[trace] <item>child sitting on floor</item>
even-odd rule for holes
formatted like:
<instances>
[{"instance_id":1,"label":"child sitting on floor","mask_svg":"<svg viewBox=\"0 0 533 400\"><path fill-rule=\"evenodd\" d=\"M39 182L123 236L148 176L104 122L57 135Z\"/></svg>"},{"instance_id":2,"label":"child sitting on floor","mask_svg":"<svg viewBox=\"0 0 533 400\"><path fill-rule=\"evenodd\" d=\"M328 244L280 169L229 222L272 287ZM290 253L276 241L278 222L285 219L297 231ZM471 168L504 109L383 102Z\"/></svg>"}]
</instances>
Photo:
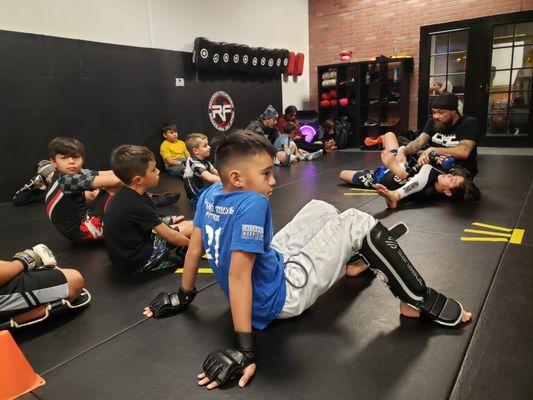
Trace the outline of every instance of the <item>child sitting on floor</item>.
<instances>
[{"instance_id":1,"label":"child sitting on floor","mask_svg":"<svg viewBox=\"0 0 533 400\"><path fill-rule=\"evenodd\" d=\"M274 146L279 153L281 151L285 153L285 163L282 163L280 159L276 156L274 163L276 165L291 165L289 164L301 160L313 161L323 154L323 149L312 153L306 151L298 148L292 137L299 134L299 130L298 125L293 122L286 122L283 133L278 136L274 143Z\"/></svg>"},{"instance_id":2,"label":"child sitting on floor","mask_svg":"<svg viewBox=\"0 0 533 400\"><path fill-rule=\"evenodd\" d=\"M184 142L178 139L178 134L175 124L170 124L162 127L163 137L165 138L160 147L160 153L165 165L166 172L171 176L176 177L182 177L185 167L185 161L190 155Z\"/></svg>"},{"instance_id":3,"label":"child sitting on floor","mask_svg":"<svg viewBox=\"0 0 533 400\"><path fill-rule=\"evenodd\" d=\"M160 293L144 311L144 315L157 318L169 313L183 311L193 300L196 294L195 287L199 261L204 249L219 284L229 302L234 330L234 346L226 350L218 350L209 354L203 364L203 371L198 377L198 384L212 389L237 379L241 387L246 385L256 371L253 328L262 330L275 320L299 316L346 274L356 275L368 268L385 275L392 293L400 299L400 313L410 317L424 316L439 325L456 326L471 319L471 313L464 311L460 303L428 287L388 230L372 216L357 209L349 209L340 214L334 206L322 201L314 200L305 205L291 221L274 236L269 199L274 189L273 162L276 150L264 137L247 131L238 131L221 137L216 152L216 162L223 182L211 185L200 197L194 220L194 228L186 257L181 286L177 293ZM347 267L347 263L358 251L367 262Z\"/></svg>"},{"instance_id":4,"label":"child sitting on floor","mask_svg":"<svg viewBox=\"0 0 533 400\"><path fill-rule=\"evenodd\" d=\"M111 163L114 172L125 185L111 201L104 216L105 241L109 257L115 266L133 273L174 268L182 265L184 250L188 245L192 227L191 221L184 221L182 216L175 216L160 218L156 208L146 191L159 183L159 171L156 167L154 154L145 147L129 145L121 145L112 152Z\"/></svg>"},{"instance_id":5,"label":"child sitting on floor","mask_svg":"<svg viewBox=\"0 0 533 400\"><path fill-rule=\"evenodd\" d=\"M82 292L84 283L83 276L75 269L58 269L55 257L49 248L43 244L39 244L15 254L10 261L0 261L0 330L17 327L26 323L42 318L45 314L45 310L49 303L64 299L73 302L79 297Z\"/></svg>"},{"instance_id":6,"label":"child sitting on floor","mask_svg":"<svg viewBox=\"0 0 533 400\"><path fill-rule=\"evenodd\" d=\"M112 195L123 185L112 171L95 171L82 168L84 160L84 145L75 138L65 137L56 137L49 143L48 147L51 163L55 170L52 176L45 199L47 215L60 233L75 243L89 243L101 240L103 236L102 219L108 203Z\"/></svg>"},{"instance_id":7,"label":"child sitting on floor","mask_svg":"<svg viewBox=\"0 0 533 400\"><path fill-rule=\"evenodd\" d=\"M218 172L212 164L206 159L209 157L211 148L209 145L207 136L200 133L192 133L186 137L186 145L188 150L191 155L186 161L184 175L183 174L187 196L191 205L195 206L200 195L205 188L207 183L220 182Z\"/></svg>"}]
</instances>

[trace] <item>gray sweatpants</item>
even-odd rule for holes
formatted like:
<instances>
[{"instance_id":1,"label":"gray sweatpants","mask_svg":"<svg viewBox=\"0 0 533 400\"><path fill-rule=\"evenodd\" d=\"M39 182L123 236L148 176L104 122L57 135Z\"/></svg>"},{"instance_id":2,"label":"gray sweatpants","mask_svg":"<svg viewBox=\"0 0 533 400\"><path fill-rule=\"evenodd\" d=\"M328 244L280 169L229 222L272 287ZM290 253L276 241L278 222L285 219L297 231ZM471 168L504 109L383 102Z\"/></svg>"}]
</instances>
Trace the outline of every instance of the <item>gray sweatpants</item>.
<instances>
[{"instance_id":1,"label":"gray sweatpants","mask_svg":"<svg viewBox=\"0 0 533 400\"><path fill-rule=\"evenodd\" d=\"M287 292L284 306L278 318L282 319L297 316L314 304L318 297L327 291L338 279L344 275L346 263L360 248L365 235L378 221L370 215L356 209L350 209L340 214L335 207L325 202L317 200L312 200L301 209L292 220L279 232L273 237L272 246L283 255L285 263L285 274L287 282Z\"/></svg>"}]
</instances>

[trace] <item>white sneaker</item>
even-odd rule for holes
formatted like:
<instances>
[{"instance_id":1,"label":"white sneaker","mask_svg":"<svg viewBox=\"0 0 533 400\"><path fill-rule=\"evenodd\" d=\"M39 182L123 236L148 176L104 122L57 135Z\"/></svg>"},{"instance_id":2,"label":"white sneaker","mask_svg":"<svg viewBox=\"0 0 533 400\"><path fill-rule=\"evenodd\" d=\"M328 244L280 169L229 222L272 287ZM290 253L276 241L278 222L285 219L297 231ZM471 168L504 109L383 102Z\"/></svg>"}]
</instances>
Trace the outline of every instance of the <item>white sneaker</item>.
<instances>
[{"instance_id":1,"label":"white sneaker","mask_svg":"<svg viewBox=\"0 0 533 400\"><path fill-rule=\"evenodd\" d=\"M321 150L311 153L308 154L306 159L309 161L315 160L316 159L323 155L323 151L321 148Z\"/></svg>"}]
</instances>

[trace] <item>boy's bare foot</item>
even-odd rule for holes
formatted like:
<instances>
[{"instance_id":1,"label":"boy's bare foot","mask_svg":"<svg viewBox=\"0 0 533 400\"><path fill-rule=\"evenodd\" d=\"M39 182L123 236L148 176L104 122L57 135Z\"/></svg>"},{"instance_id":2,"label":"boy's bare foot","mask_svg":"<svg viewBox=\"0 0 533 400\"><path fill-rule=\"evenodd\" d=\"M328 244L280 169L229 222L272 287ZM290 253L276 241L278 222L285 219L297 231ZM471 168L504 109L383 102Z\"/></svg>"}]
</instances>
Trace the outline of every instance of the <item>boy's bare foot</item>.
<instances>
[{"instance_id":1,"label":"boy's bare foot","mask_svg":"<svg viewBox=\"0 0 533 400\"><path fill-rule=\"evenodd\" d=\"M361 259L353 263L349 264L346 265L346 275L350 277L354 277L358 275L364 271L368 268L368 265L363 261L365 260Z\"/></svg>"},{"instance_id":2,"label":"boy's bare foot","mask_svg":"<svg viewBox=\"0 0 533 400\"><path fill-rule=\"evenodd\" d=\"M400 198L399 194L394 191L391 191L387 189L384 185L380 184L375 184L374 187L378 194L385 199L388 208L394 209L397 208Z\"/></svg>"},{"instance_id":3,"label":"boy's bare foot","mask_svg":"<svg viewBox=\"0 0 533 400\"><path fill-rule=\"evenodd\" d=\"M406 303L402 301L400 301L400 313L404 316L412 318L419 318L420 316L420 311L412 307ZM473 313L462 310L464 311L463 312L461 318L461 322L463 323L468 322L471 318Z\"/></svg>"}]
</instances>

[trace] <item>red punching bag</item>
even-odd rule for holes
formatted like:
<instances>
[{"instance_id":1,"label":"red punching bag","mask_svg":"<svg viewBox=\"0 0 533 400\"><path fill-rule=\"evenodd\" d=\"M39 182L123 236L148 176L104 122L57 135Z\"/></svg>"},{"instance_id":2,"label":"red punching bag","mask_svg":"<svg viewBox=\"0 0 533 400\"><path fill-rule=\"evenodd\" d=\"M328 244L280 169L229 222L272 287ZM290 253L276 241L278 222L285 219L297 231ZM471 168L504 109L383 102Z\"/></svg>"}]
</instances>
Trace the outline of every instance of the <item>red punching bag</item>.
<instances>
[{"instance_id":1,"label":"red punching bag","mask_svg":"<svg viewBox=\"0 0 533 400\"><path fill-rule=\"evenodd\" d=\"M294 75L296 66L296 58L295 53L291 51L292 52L289 52L288 60L288 64L286 70L286 74L289 75Z\"/></svg>"},{"instance_id":2,"label":"red punching bag","mask_svg":"<svg viewBox=\"0 0 533 400\"><path fill-rule=\"evenodd\" d=\"M295 74L299 76L301 76L303 73L304 61L304 54L302 53L298 53L296 56L296 65Z\"/></svg>"}]
</instances>

